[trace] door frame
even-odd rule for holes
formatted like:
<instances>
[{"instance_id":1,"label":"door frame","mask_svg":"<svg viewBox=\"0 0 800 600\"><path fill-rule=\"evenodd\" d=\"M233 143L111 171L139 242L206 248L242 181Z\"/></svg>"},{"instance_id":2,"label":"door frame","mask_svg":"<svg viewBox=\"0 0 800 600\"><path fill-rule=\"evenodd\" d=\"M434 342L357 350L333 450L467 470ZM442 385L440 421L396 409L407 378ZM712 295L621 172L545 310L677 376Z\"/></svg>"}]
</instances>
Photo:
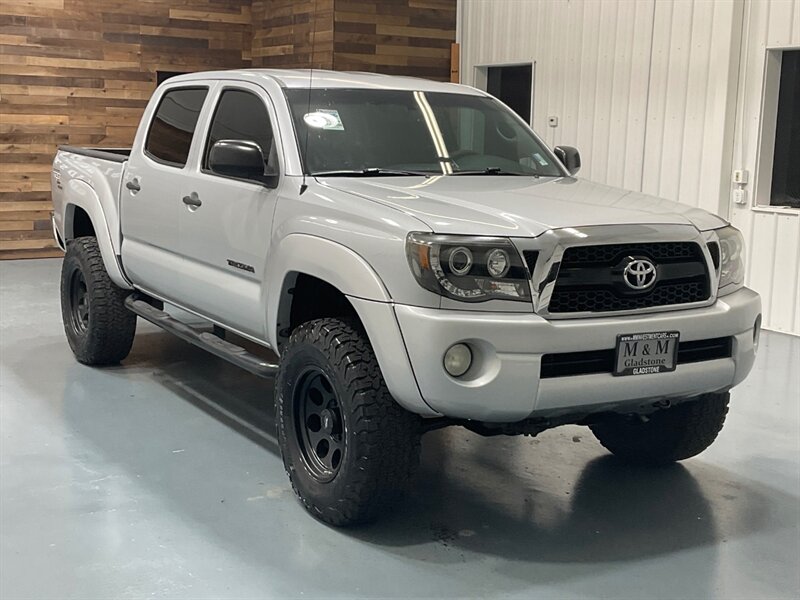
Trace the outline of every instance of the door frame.
<instances>
[{"instance_id":1,"label":"door frame","mask_svg":"<svg viewBox=\"0 0 800 600\"><path fill-rule=\"evenodd\" d=\"M530 118L528 125L532 127L534 120L535 75L536 73L536 61L529 59L522 59L513 61L490 63L482 63L473 66L473 83L475 87L488 93L487 89L488 85L488 69L495 67L508 67L531 66L531 87L530 110Z\"/></svg>"}]
</instances>

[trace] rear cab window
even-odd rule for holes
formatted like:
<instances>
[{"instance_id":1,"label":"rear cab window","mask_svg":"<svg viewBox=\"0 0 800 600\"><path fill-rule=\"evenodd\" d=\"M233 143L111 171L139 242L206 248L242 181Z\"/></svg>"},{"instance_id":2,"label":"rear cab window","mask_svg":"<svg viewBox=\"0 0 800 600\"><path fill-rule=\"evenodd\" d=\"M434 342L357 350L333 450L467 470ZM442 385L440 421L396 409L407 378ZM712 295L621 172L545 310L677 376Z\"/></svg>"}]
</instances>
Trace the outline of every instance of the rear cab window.
<instances>
[{"instance_id":1,"label":"rear cab window","mask_svg":"<svg viewBox=\"0 0 800 600\"><path fill-rule=\"evenodd\" d=\"M180 168L186 166L193 137L205 99L208 93L208 87L171 88L162 97L152 119L144 147L145 154L161 163Z\"/></svg>"}]
</instances>

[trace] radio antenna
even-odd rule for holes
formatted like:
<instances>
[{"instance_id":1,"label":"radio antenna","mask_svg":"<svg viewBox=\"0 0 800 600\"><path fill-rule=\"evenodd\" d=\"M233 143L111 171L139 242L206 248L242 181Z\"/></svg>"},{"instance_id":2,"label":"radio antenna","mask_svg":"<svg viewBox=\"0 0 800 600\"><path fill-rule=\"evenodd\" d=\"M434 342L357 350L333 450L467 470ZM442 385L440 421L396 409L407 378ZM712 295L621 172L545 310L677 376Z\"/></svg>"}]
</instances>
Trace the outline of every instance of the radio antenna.
<instances>
[{"instance_id":1,"label":"radio antenna","mask_svg":"<svg viewBox=\"0 0 800 600\"><path fill-rule=\"evenodd\" d=\"M310 108L312 89L314 61L315 54L316 34L317 0L314 0L312 16L311 17L311 48L309 70L309 82L307 100L307 109L306 114L311 113ZM306 179L307 175L308 154L309 132L309 124L305 123L306 130L305 135L302 166L303 172L303 178L299 193L302 195L308 187Z\"/></svg>"}]
</instances>

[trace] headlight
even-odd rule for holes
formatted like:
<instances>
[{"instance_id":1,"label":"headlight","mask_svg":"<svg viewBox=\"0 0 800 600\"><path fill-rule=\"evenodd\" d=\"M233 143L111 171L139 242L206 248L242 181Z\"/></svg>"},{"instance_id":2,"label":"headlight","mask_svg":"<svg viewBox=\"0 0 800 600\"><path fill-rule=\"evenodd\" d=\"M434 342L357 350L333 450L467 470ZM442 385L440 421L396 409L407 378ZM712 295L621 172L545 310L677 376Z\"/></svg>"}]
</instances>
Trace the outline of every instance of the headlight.
<instances>
[{"instance_id":1,"label":"headlight","mask_svg":"<svg viewBox=\"0 0 800 600\"><path fill-rule=\"evenodd\" d=\"M518 252L509 239L490 237L454 236L425 233L412 233L407 236L406 253L411 270L420 285L433 292L454 299L467 302L480 302L492 299L502 299L518 301L530 301L530 291L527 272Z\"/></svg>"},{"instance_id":2,"label":"headlight","mask_svg":"<svg viewBox=\"0 0 800 600\"><path fill-rule=\"evenodd\" d=\"M745 270L744 257L745 250L743 236L739 230L731 226L715 230L719 238L719 269L720 275L718 296L729 294L743 287Z\"/></svg>"}]
</instances>

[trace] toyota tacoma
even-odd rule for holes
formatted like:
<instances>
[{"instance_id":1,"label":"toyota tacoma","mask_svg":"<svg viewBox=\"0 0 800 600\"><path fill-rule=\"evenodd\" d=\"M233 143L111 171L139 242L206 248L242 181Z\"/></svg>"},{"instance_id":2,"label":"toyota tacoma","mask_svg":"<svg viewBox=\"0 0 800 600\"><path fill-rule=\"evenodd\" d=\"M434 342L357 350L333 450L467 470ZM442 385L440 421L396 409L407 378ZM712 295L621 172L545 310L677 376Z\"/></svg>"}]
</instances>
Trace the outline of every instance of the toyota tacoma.
<instances>
[{"instance_id":1,"label":"toyota tacoma","mask_svg":"<svg viewBox=\"0 0 800 600\"><path fill-rule=\"evenodd\" d=\"M743 236L721 218L697 208L576 178L581 156L572 146L547 147L522 119L489 94L467 86L376 74L294 70L244 70L178 75L159 86L149 102L131 148L59 148L52 170L54 236L65 253L61 278L61 304L67 340L78 361L91 366L119 363L130 353L138 316L258 375L275 379L277 433L285 467L297 496L315 517L335 525L355 524L380 516L405 488L418 462L421 434L455 424L482 435L532 435L562 424L586 425L610 452L632 463L659 465L692 457L711 445L724 423L731 389L744 379L753 365L760 329L760 296L744 287Z\"/></svg>"}]
</instances>

